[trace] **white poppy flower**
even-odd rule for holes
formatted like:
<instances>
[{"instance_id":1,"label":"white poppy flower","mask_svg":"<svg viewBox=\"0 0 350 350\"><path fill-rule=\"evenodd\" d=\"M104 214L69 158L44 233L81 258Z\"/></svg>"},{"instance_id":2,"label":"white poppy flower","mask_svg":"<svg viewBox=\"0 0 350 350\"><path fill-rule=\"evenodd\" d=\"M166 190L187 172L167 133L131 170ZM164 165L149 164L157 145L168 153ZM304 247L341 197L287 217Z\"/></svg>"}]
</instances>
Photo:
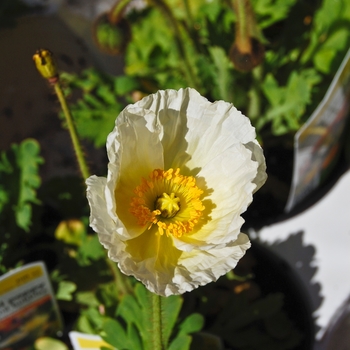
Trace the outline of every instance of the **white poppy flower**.
<instances>
[{"instance_id":1,"label":"white poppy flower","mask_svg":"<svg viewBox=\"0 0 350 350\"><path fill-rule=\"evenodd\" d=\"M239 231L244 221L241 216L252 200L252 194L263 185L266 179L266 167L262 150L255 138L255 131L248 118L241 114L232 104L221 101L211 103L192 88L160 91L124 108L116 121L116 127L108 137L107 146L109 161L107 178L92 176L87 180L87 195L91 209L90 225L98 233L100 242L109 252L109 257L118 263L120 270L127 275L132 275L143 283L152 292L165 296L183 293L216 280L234 267L250 246L249 238Z\"/></svg>"}]
</instances>

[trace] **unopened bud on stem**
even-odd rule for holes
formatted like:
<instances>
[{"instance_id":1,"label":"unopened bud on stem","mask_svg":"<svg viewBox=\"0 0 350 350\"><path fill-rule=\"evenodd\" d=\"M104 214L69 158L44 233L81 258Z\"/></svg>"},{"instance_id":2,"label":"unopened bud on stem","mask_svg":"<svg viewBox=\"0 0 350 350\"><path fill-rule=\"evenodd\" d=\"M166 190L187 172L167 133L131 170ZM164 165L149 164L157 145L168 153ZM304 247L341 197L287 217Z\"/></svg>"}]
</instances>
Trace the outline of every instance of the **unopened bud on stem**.
<instances>
[{"instance_id":1,"label":"unopened bud on stem","mask_svg":"<svg viewBox=\"0 0 350 350\"><path fill-rule=\"evenodd\" d=\"M58 80L58 73L55 61L54 61L52 53L48 50L44 49L40 49L36 51L37 52L33 55L33 59L37 69L43 78L47 79L51 84L55 84Z\"/></svg>"}]
</instances>

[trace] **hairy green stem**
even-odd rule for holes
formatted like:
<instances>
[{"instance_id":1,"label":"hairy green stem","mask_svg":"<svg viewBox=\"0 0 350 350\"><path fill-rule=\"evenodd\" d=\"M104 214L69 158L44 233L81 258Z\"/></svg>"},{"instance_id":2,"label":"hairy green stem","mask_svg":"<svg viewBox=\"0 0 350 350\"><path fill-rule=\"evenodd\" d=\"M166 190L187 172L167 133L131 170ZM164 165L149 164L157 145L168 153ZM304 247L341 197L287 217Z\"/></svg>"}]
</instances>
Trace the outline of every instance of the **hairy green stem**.
<instances>
[{"instance_id":1,"label":"hairy green stem","mask_svg":"<svg viewBox=\"0 0 350 350\"><path fill-rule=\"evenodd\" d=\"M54 88L62 108L64 115L66 119L67 125L71 138L80 170L82 176L85 180L90 176L88 168L82 149L76 130L71 113L70 111L65 97L59 82L54 83Z\"/></svg>"},{"instance_id":2,"label":"hairy green stem","mask_svg":"<svg viewBox=\"0 0 350 350\"><path fill-rule=\"evenodd\" d=\"M153 344L153 348L151 349L158 350L165 350L164 345L163 347L162 332L162 326L161 305L161 296L160 296L156 294L152 293L152 328Z\"/></svg>"}]
</instances>

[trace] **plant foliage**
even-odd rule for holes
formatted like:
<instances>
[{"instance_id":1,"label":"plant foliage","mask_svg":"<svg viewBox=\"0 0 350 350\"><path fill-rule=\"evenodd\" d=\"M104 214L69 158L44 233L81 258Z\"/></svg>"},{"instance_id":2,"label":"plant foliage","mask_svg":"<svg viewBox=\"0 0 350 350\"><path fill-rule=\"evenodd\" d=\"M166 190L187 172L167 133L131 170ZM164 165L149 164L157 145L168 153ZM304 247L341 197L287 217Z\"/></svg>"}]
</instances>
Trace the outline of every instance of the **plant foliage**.
<instances>
[{"instance_id":1,"label":"plant foliage","mask_svg":"<svg viewBox=\"0 0 350 350\"><path fill-rule=\"evenodd\" d=\"M293 134L305 121L319 102L350 44L348 32L350 21L350 3L345 0L326 0L307 3L294 0L251 0L258 27L262 30L259 39L265 48L265 59L260 65L248 72L241 72L236 69L230 57L230 49L235 39L235 28L237 17L229 3L217 0L208 2L203 0L191 1L166 0L154 2L143 10L130 13L127 17L132 27L132 37L125 54L125 76L107 79L100 74L89 70L71 80L72 85L83 90L83 96L74 107L74 112L81 135L94 140L96 145L102 145L104 138L111 128L116 115L130 99L132 91L141 91L141 95L161 89L191 86L211 100L223 99L232 103L250 117L262 139L275 135ZM124 85L124 92L114 87ZM93 126L104 120L99 126L98 130ZM126 99L120 99L123 94Z\"/></svg>"}]
</instances>

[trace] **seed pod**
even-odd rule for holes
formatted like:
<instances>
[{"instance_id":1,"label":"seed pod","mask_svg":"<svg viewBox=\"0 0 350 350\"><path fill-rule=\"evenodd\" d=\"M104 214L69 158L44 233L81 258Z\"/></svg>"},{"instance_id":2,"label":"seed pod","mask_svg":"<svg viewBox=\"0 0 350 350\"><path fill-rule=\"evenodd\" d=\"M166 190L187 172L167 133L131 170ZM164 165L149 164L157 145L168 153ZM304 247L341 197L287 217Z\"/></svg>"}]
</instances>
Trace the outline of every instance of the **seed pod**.
<instances>
[{"instance_id":1,"label":"seed pod","mask_svg":"<svg viewBox=\"0 0 350 350\"><path fill-rule=\"evenodd\" d=\"M247 49L242 49L237 43L237 41L233 44L230 50L229 55L230 59L233 63L236 69L243 72L246 72L251 70L262 62L264 58L264 54L265 50L263 45L255 38L249 38L249 45Z\"/></svg>"}]
</instances>

